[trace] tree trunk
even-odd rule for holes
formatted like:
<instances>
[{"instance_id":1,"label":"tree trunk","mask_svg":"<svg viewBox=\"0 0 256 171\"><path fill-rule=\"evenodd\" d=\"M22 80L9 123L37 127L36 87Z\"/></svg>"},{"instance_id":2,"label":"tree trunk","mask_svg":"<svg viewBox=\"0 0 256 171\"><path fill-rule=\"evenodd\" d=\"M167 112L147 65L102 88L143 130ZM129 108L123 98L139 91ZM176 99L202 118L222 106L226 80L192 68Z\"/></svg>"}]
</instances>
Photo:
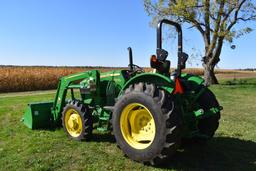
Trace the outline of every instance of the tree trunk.
<instances>
[{"instance_id":1,"label":"tree trunk","mask_svg":"<svg viewBox=\"0 0 256 171\"><path fill-rule=\"evenodd\" d=\"M214 70L215 65L213 65L209 63L203 65L204 67L204 73L205 85L208 86L214 84L218 84L218 81L215 75Z\"/></svg>"},{"instance_id":2,"label":"tree trunk","mask_svg":"<svg viewBox=\"0 0 256 171\"><path fill-rule=\"evenodd\" d=\"M214 70L215 67L220 60L220 56L222 48L224 37L219 37L219 38L215 40L216 41L211 43L212 46L209 46L209 43L205 41L205 55L202 59L204 69L204 73L205 85L218 84L218 81L215 75ZM217 41L217 46L216 43ZM212 45L215 44L214 46ZM208 40L207 38L206 40ZM216 48L215 46L216 45Z\"/></svg>"}]
</instances>

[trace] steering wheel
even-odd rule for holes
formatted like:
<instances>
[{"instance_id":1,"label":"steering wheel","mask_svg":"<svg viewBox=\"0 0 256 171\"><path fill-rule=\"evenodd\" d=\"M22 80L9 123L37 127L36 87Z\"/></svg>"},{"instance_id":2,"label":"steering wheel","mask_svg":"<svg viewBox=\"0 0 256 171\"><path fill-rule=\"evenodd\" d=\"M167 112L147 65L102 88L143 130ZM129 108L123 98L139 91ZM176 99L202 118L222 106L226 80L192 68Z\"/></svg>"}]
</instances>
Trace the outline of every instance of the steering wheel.
<instances>
[{"instance_id":1,"label":"steering wheel","mask_svg":"<svg viewBox=\"0 0 256 171\"><path fill-rule=\"evenodd\" d=\"M144 73L145 72L143 68L135 64L132 64L133 70L134 73L138 72L139 73Z\"/></svg>"}]
</instances>

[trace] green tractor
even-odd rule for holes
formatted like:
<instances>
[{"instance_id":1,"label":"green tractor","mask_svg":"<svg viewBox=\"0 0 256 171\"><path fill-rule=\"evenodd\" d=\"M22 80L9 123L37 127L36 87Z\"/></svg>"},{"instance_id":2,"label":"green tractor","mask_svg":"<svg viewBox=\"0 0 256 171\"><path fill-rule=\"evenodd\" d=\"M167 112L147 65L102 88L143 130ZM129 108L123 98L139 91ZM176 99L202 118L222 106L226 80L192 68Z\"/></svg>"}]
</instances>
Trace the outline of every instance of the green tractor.
<instances>
[{"instance_id":1,"label":"green tractor","mask_svg":"<svg viewBox=\"0 0 256 171\"><path fill-rule=\"evenodd\" d=\"M41 103L30 103L24 115L23 120L25 125L32 129L40 129L56 127L62 125L64 130L71 139L78 140L89 140L92 136L92 132L94 128L102 132L112 131L115 137L116 142L125 155L133 160L147 164L156 165L165 162L168 158L174 154L179 147L182 139L196 138L197 139L206 140L212 137L218 127L219 123L221 107L212 92L203 84L204 80L199 76L181 73L185 66L188 55L182 51L182 31L181 26L177 23L164 19L159 22L157 29L157 46L156 55L152 55L150 61L151 66L155 71L151 73L144 72L143 68L133 64L132 50L128 47L130 64L128 69L105 72L101 72L97 70L93 70L62 77L59 82L55 98L53 102ZM168 24L175 27L178 33L178 62L177 69L172 73L170 73L170 61L166 60L169 53L162 48L162 24Z\"/></svg>"}]
</instances>

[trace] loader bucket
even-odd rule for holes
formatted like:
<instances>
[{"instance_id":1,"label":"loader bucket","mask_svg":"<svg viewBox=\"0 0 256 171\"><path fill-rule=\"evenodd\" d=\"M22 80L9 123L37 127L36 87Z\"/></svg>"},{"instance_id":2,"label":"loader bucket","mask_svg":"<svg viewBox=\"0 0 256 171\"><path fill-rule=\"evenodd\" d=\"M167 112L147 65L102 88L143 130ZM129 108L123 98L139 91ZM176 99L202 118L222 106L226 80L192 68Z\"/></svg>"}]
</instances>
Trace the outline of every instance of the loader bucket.
<instances>
[{"instance_id":1,"label":"loader bucket","mask_svg":"<svg viewBox=\"0 0 256 171\"><path fill-rule=\"evenodd\" d=\"M46 102L42 103L32 103L28 104L28 106L22 119L22 121L28 128L33 129L49 129L52 127L53 123L53 117L51 113L51 109L53 106L53 102Z\"/></svg>"}]
</instances>

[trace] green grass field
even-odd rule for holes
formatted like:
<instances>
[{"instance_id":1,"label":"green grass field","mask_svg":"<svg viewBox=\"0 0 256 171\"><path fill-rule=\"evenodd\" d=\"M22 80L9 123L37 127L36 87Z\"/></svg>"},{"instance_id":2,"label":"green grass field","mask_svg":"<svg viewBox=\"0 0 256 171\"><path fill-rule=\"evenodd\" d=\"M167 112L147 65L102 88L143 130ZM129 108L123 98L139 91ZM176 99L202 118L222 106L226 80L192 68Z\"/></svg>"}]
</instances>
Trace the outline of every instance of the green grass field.
<instances>
[{"instance_id":1,"label":"green grass field","mask_svg":"<svg viewBox=\"0 0 256 171\"><path fill-rule=\"evenodd\" d=\"M256 78L244 81L239 81L235 80L234 82L222 81L222 85L212 86L211 88L216 95L220 103L224 108L221 119L219 128L214 138L205 145L193 143L194 144L184 144L173 157L168 164L159 168L148 166L134 162L123 156L122 152L116 147L113 136L106 134L101 135L95 132L92 142L78 142L69 140L62 129L53 131L41 130L33 131L25 127L20 121L27 103L41 101L47 101L53 98L54 92L50 91L31 93L22 93L0 94L0 170L99 170L189 170L256 170Z\"/></svg>"}]
</instances>

